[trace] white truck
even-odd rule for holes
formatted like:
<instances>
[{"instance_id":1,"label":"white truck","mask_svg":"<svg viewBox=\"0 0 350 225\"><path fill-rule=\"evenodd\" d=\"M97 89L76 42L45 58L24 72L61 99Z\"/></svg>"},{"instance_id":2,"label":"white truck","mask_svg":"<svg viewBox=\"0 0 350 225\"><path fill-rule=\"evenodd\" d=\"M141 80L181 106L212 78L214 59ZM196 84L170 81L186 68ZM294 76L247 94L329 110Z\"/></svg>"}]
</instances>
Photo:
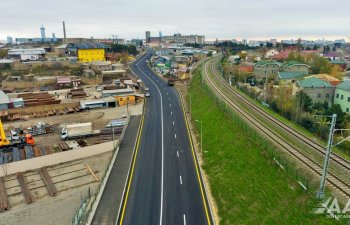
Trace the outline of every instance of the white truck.
<instances>
[{"instance_id":1,"label":"white truck","mask_svg":"<svg viewBox=\"0 0 350 225\"><path fill-rule=\"evenodd\" d=\"M61 133L61 137L63 140L74 139L91 136L99 134L101 132L98 130L92 130L92 123L90 122L86 123L79 123L71 124L64 126Z\"/></svg>"}]
</instances>

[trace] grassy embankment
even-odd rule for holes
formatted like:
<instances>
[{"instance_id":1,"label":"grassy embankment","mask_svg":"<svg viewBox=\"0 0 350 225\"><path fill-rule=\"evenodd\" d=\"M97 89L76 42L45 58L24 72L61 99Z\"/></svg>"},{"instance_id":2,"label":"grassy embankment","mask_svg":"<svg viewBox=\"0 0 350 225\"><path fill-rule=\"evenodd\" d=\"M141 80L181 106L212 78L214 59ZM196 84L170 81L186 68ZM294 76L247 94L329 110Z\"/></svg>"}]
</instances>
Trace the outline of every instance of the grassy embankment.
<instances>
[{"instance_id":1,"label":"grassy embankment","mask_svg":"<svg viewBox=\"0 0 350 225\"><path fill-rule=\"evenodd\" d=\"M279 224L335 224L334 220L328 219L323 215L317 215L313 214L312 209L317 206L317 201L311 196L303 191L294 179L293 179L276 166L274 162L266 157L267 152L260 145L261 140L252 134L252 130L243 128L243 122L236 117L224 110L216 100L208 94L208 90L201 86L200 77L200 72L199 68L196 72L189 91L192 97L192 119L203 120L203 149L205 152L205 161L203 168L208 175L213 195L218 205L219 215L221 219L221 224ZM200 124L196 123L197 131Z\"/></svg>"}]
</instances>

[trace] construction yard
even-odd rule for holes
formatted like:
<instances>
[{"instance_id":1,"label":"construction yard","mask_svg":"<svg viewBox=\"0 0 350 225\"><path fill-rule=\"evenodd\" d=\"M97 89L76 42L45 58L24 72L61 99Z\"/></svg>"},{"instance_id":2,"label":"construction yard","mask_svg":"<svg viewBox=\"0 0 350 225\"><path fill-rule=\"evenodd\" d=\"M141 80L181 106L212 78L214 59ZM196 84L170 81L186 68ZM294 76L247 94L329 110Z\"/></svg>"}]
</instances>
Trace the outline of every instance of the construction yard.
<instances>
[{"instance_id":1,"label":"construction yard","mask_svg":"<svg viewBox=\"0 0 350 225\"><path fill-rule=\"evenodd\" d=\"M113 119L122 118L124 114L128 116L127 107L130 115L138 114L142 111L143 103L132 106L122 106L115 108L103 109L99 109L91 110L87 112L83 112L61 115L50 117L35 118L27 121L18 121L6 123L4 125L4 129L5 131L12 127L21 128L23 129L35 125L39 123L43 123L48 124L56 128L55 133L53 133L35 136L36 144L38 146L44 146L57 144L60 140L60 133L63 125L73 123L79 123L92 122L92 128L95 130L102 130ZM98 142L98 137L90 137L85 139L88 145L94 144Z\"/></svg>"},{"instance_id":2,"label":"construction yard","mask_svg":"<svg viewBox=\"0 0 350 225\"><path fill-rule=\"evenodd\" d=\"M47 117L34 118L29 120L13 121L4 123L3 127L6 132L15 128L26 129L33 129L37 126L48 126L47 133L40 133L36 132L33 136L35 144L32 156L28 158L28 154L25 147L22 153L26 158L12 163L12 161L6 162L3 157L0 167L0 224L29 224L37 225L46 224L69 224L81 202L81 198L89 193L94 194L105 172L112 154L113 144L113 138L107 125L113 121L118 122L127 120L128 115L142 115L143 102L135 105L91 110ZM98 135L81 138L71 141L61 141L61 135L62 127L66 127L70 124L81 124L84 123L91 123L92 129L99 131ZM87 147L77 145L77 149L73 148L62 150L62 143L81 142L82 139ZM47 155L39 156L43 149L47 150L49 145L52 151L46 151ZM115 133L115 140L117 144L120 133Z\"/></svg>"}]
</instances>

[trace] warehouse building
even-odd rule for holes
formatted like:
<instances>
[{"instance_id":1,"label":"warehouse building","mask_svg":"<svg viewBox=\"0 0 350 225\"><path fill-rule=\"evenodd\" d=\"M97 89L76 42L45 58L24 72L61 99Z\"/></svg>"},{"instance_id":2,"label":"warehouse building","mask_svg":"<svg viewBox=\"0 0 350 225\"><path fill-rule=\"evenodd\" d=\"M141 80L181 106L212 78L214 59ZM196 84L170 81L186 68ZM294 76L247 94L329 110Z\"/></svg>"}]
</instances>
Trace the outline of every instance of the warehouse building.
<instances>
[{"instance_id":1,"label":"warehouse building","mask_svg":"<svg viewBox=\"0 0 350 225\"><path fill-rule=\"evenodd\" d=\"M156 42L171 43L175 43L182 44L189 43L196 44L194 43L200 44L204 44L205 42L205 36L203 35L182 35L179 33L177 33L173 35L167 36L151 37L151 35L149 31L147 31L146 34L146 42L149 43Z\"/></svg>"},{"instance_id":2,"label":"warehouse building","mask_svg":"<svg viewBox=\"0 0 350 225\"><path fill-rule=\"evenodd\" d=\"M106 61L105 56L105 52L108 47L107 45L100 43L84 42L86 43L82 43L74 44L72 43L67 45L68 54L72 56L77 56L79 62L85 62L102 61Z\"/></svg>"},{"instance_id":3,"label":"warehouse building","mask_svg":"<svg viewBox=\"0 0 350 225\"><path fill-rule=\"evenodd\" d=\"M45 58L45 56L46 52L44 48L32 48L30 49L10 49L8 52L8 57L14 59L20 59L23 61L30 61L41 60Z\"/></svg>"},{"instance_id":4,"label":"warehouse building","mask_svg":"<svg viewBox=\"0 0 350 225\"><path fill-rule=\"evenodd\" d=\"M116 107L116 105L117 103L115 98L113 97L105 97L107 98L103 98L95 100L81 100L80 103L80 107L87 110L92 109L105 108Z\"/></svg>"},{"instance_id":5,"label":"warehouse building","mask_svg":"<svg viewBox=\"0 0 350 225\"><path fill-rule=\"evenodd\" d=\"M130 94L132 94L135 92L132 89L128 88L123 88L125 89L121 89L107 90L103 90L102 93L102 97L118 96L122 96Z\"/></svg>"}]
</instances>

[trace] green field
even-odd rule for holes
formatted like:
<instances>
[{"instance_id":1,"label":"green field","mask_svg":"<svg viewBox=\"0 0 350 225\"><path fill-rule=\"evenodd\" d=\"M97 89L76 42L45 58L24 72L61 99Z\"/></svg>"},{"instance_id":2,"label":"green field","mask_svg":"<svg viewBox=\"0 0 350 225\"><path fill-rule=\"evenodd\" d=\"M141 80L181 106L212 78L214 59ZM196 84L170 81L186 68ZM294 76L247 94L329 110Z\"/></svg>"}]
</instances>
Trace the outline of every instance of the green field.
<instances>
[{"instance_id":1,"label":"green field","mask_svg":"<svg viewBox=\"0 0 350 225\"><path fill-rule=\"evenodd\" d=\"M221 219L221 224L229 225L238 224L338 224L334 220L328 219L323 215L316 215L312 213L312 209L317 205L317 201L301 189L297 182L280 169L270 160L263 155L267 153L261 150L260 146L253 138L250 131L242 129L238 121L223 111L214 98L209 96L207 91L202 85L200 81L200 70L197 70L193 79L189 90L192 100L192 120L199 120L203 121L203 149L205 153L205 161L203 168L208 176L213 195L216 201L219 211L219 215ZM196 122L197 130L199 130L199 124Z\"/></svg>"}]
</instances>

